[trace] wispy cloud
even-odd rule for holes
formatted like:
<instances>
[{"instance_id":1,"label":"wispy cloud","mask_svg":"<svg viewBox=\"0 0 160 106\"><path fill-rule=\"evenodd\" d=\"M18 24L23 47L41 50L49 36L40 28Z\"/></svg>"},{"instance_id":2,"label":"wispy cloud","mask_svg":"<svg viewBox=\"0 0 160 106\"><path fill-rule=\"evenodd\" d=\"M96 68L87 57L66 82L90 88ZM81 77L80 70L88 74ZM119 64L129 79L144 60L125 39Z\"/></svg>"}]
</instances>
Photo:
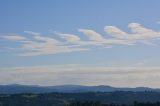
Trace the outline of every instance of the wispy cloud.
<instances>
[{"instance_id":1,"label":"wispy cloud","mask_svg":"<svg viewBox=\"0 0 160 106\"><path fill-rule=\"evenodd\" d=\"M76 64L66 64L62 65L37 66L23 67L3 68L0 69L1 74L0 75L1 81L0 79L0 84L11 84L15 83L22 84L27 84L52 85L73 84L92 85L101 85L99 84L106 85L118 86L120 87L129 86L131 87L140 86L159 87L160 74L159 69L160 71L160 67L116 67L96 66L92 66Z\"/></svg>"},{"instance_id":2,"label":"wispy cloud","mask_svg":"<svg viewBox=\"0 0 160 106\"><path fill-rule=\"evenodd\" d=\"M86 35L89 39L89 40L98 41L103 41L105 39L101 36L103 35L101 35L96 32L92 30L86 29L80 29L77 31L81 32Z\"/></svg>"},{"instance_id":3,"label":"wispy cloud","mask_svg":"<svg viewBox=\"0 0 160 106\"><path fill-rule=\"evenodd\" d=\"M53 54L60 53L71 52L76 51L80 51L89 50L86 48L75 48L64 45L63 44L62 42L56 40L56 39L48 37L36 36L34 37L35 41L23 42L22 47L19 49L23 50L27 50L29 52L25 52L17 54L19 56L27 56L42 55ZM39 42L39 41L43 41L44 42Z\"/></svg>"},{"instance_id":4,"label":"wispy cloud","mask_svg":"<svg viewBox=\"0 0 160 106\"><path fill-rule=\"evenodd\" d=\"M2 39L13 41L16 41L27 40L27 38L19 35L2 35L4 36L0 36L1 40Z\"/></svg>"},{"instance_id":5,"label":"wispy cloud","mask_svg":"<svg viewBox=\"0 0 160 106\"><path fill-rule=\"evenodd\" d=\"M32 31L24 31L24 33L27 33L33 35L41 35L41 33Z\"/></svg>"},{"instance_id":6,"label":"wispy cloud","mask_svg":"<svg viewBox=\"0 0 160 106\"><path fill-rule=\"evenodd\" d=\"M56 34L60 36L60 37L64 39L69 43L73 43L79 41L80 41L80 37L79 37L76 35L71 34L59 33L56 32Z\"/></svg>"},{"instance_id":7,"label":"wispy cloud","mask_svg":"<svg viewBox=\"0 0 160 106\"><path fill-rule=\"evenodd\" d=\"M90 50L91 49L90 46L99 46L105 48L110 48L116 45L135 45L141 43L148 45L157 45L152 42L159 39L160 37L160 32L147 28L138 23L130 23L128 26L128 27L131 31L130 30L131 33L126 32L122 30L115 26L105 26L104 29L105 33L106 31L107 36L102 35L93 30L89 29L79 29L77 30L83 34L83 36L84 36L88 37L85 39L80 37L80 35L71 34L67 33L57 32L54 33L60 37L58 38L54 38L50 36L44 36L37 32L27 31L23 31L26 33L28 33L33 35L35 35L29 38L31 39L18 35L11 35L13 36L7 35L1 36L2 39L5 39L11 41L19 41L19 42L21 46L19 49L20 51L21 52L16 55L21 56L43 55L52 54L63 53L67 52L82 51Z\"/></svg>"},{"instance_id":8,"label":"wispy cloud","mask_svg":"<svg viewBox=\"0 0 160 106\"><path fill-rule=\"evenodd\" d=\"M128 26L130 29L132 33L129 33L125 32L122 30L114 26L106 26L104 29L106 33L114 37L115 38L122 40L127 40L129 42L134 44L138 42L141 43L148 44L152 44L151 41L160 38L160 32L154 31L154 30L143 27L141 24L137 23L130 23Z\"/></svg>"}]
</instances>

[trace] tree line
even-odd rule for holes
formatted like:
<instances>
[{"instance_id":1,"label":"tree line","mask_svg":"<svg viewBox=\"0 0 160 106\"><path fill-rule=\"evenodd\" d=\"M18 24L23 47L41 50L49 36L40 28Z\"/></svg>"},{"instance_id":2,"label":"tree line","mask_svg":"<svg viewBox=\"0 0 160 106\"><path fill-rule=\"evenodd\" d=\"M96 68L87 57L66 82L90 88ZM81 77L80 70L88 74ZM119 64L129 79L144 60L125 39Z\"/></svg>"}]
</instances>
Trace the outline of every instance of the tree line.
<instances>
[{"instance_id":1,"label":"tree line","mask_svg":"<svg viewBox=\"0 0 160 106\"><path fill-rule=\"evenodd\" d=\"M160 102L158 102L158 101L154 103L148 102L144 103L135 101L132 105L124 104L118 104L112 103L108 104L106 103L102 103L99 101L95 101L97 102L91 101L82 102L76 101L78 102L73 102L65 106L160 106Z\"/></svg>"}]
</instances>

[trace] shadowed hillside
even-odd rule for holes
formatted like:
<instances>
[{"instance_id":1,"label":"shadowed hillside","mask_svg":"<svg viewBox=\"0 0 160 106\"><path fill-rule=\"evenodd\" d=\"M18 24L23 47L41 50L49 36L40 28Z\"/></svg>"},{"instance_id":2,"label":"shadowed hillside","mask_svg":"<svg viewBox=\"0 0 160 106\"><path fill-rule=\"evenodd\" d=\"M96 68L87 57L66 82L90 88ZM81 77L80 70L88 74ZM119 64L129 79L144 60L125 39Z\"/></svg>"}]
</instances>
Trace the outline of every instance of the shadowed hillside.
<instances>
[{"instance_id":1,"label":"shadowed hillside","mask_svg":"<svg viewBox=\"0 0 160 106\"><path fill-rule=\"evenodd\" d=\"M115 92L99 92L73 93L53 93L35 94L1 94L0 97L0 102L1 106L66 106L64 105L79 106L77 105L73 105L73 104L78 102L82 103L89 102L94 102L98 101L102 104L122 104L131 105L135 102L134 101L145 103L149 102L154 103L160 101L160 93L158 92L126 92L119 91ZM83 105L86 106L90 106L88 105ZM146 106L145 104L144 106Z\"/></svg>"}]
</instances>

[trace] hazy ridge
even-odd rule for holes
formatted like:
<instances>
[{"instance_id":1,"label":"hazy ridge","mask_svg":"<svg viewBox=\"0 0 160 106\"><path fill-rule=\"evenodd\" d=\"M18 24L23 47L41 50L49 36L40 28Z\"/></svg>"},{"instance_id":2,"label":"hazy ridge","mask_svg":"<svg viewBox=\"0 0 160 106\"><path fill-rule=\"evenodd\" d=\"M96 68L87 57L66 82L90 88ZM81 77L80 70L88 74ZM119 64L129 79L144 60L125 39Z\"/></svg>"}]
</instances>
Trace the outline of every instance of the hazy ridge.
<instances>
[{"instance_id":1,"label":"hazy ridge","mask_svg":"<svg viewBox=\"0 0 160 106\"><path fill-rule=\"evenodd\" d=\"M21 93L47 93L56 92L69 93L73 93L90 92L106 92L123 91L129 91L138 92L149 91L160 92L160 89L157 89L145 87L128 88L122 88L114 87L106 85L92 86L75 85L68 85L52 86L45 86L29 85L23 85L14 84L10 85L0 85L0 93L3 94Z\"/></svg>"}]
</instances>

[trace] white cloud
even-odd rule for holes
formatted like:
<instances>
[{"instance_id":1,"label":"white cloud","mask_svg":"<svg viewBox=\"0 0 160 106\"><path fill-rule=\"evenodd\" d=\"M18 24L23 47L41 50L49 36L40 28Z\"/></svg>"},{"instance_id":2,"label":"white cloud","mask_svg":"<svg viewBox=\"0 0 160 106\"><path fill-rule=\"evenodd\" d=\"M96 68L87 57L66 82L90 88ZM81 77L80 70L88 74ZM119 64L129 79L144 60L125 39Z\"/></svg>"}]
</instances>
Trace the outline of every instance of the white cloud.
<instances>
[{"instance_id":1,"label":"white cloud","mask_svg":"<svg viewBox=\"0 0 160 106\"><path fill-rule=\"evenodd\" d=\"M81 32L86 35L89 39L89 40L98 41L103 41L104 40L102 36L102 35L99 34L92 30L84 29L80 29L77 31Z\"/></svg>"},{"instance_id":2,"label":"white cloud","mask_svg":"<svg viewBox=\"0 0 160 106\"><path fill-rule=\"evenodd\" d=\"M27 40L27 38L19 35L3 35L5 36L0 36L0 38L7 40L14 41Z\"/></svg>"},{"instance_id":3,"label":"white cloud","mask_svg":"<svg viewBox=\"0 0 160 106\"><path fill-rule=\"evenodd\" d=\"M34 39L39 41L43 41L50 44L59 44L61 43L57 40L53 38L49 37L37 36L35 36Z\"/></svg>"},{"instance_id":4,"label":"white cloud","mask_svg":"<svg viewBox=\"0 0 160 106\"><path fill-rule=\"evenodd\" d=\"M59 33L55 33L60 36L68 42L71 43L73 43L77 41L80 41L80 37L79 37L76 35L71 34Z\"/></svg>"},{"instance_id":5,"label":"white cloud","mask_svg":"<svg viewBox=\"0 0 160 106\"><path fill-rule=\"evenodd\" d=\"M106 26L105 25L104 30L107 34L108 35L112 36L110 37L105 37L93 30L87 29L78 29L79 33L80 32L88 38L86 39L82 38L81 39L79 35L63 33L54 33L57 34L60 38L60 39L49 36L43 36L38 33L30 31L25 31L25 33L31 33L35 36L30 37L30 39L22 36L16 35L8 36L10 35L1 36L2 40L3 39L14 41L19 41L21 47L18 49L20 50L18 54L19 56L23 56L42 55L53 54L78 51L83 51L90 50L91 47L89 46L99 46L105 48L110 48L117 45L135 45L139 43L142 43L148 45L155 45L153 46L157 45L153 43L155 40L159 40L160 38L160 32L152 30L153 29L146 28L140 24L138 23L130 23L127 27L131 30L130 33L124 31L120 29L115 26ZM17 47L16 50L18 50ZM13 48L15 47L10 47Z\"/></svg>"},{"instance_id":6,"label":"white cloud","mask_svg":"<svg viewBox=\"0 0 160 106\"><path fill-rule=\"evenodd\" d=\"M54 54L61 53L65 53L69 52L67 53L71 52L82 51L86 51L90 49L84 48L71 48L64 46L54 46L56 47L52 46L52 48L44 47L40 48L42 49L35 48L31 50L33 51L23 52L16 55L19 56L30 56L45 55ZM28 50L26 49L22 48L25 50Z\"/></svg>"},{"instance_id":7,"label":"white cloud","mask_svg":"<svg viewBox=\"0 0 160 106\"><path fill-rule=\"evenodd\" d=\"M155 87L160 87L159 85L160 75L160 67L116 67L96 66L92 66L73 64L63 64L65 65L60 65L40 66L20 67L6 68L1 68L0 71L1 72L0 77L0 84L11 84L15 83L22 84L29 84L36 85L34 84L45 85L53 85L72 84L93 85L109 85L123 87L129 86L130 87L142 86Z\"/></svg>"},{"instance_id":8,"label":"white cloud","mask_svg":"<svg viewBox=\"0 0 160 106\"><path fill-rule=\"evenodd\" d=\"M33 35L40 35L42 34L38 32L28 31L23 31L26 33Z\"/></svg>"},{"instance_id":9,"label":"white cloud","mask_svg":"<svg viewBox=\"0 0 160 106\"><path fill-rule=\"evenodd\" d=\"M122 38L122 39L126 37L127 35L128 37L128 34L122 31L118 28L114 26L106 26L104 29L104 31L108 34L112 35L114 37L118 38Z\"/></svg>"},{"instance_id":10,"label":"white cloud","mask_svg":"<svg viewBox=\"0 0 160 106\"><path fill-rule=\"evenodd\" d=\"M85 48L78 48L70 47L65 45L64 46L62 42L58 41L55 39L48 37L36 36L34 37L35 41L33 41L23 42L22 47L19 49L23 50L27 51L26 50L29 52L23 52L16 55L21 56L28 56L43 55L52 54L63 53L67 52L80 51L84 51L89 49ZM44 42L39 42L39 41L43 41Z\"/></svg>"},{"instance_id":11,"label":"white cloud","mask_svg":"<svg viewBox=\"0 0 160 106\"><path fill-rule=\"evenodd\" d=\"M126 41L134 43L138 42L151 45L154 45L150 42L159 38L160 38L160 32L154 31L154 30L143 27L141 24L137 23L130 23L128 26L131 30L132 33L129 33L125 32L114 26L106 26L104 30L105 30L106 33L118 39L124 40L128 40Z\"/></svg>"}]
</instances>

